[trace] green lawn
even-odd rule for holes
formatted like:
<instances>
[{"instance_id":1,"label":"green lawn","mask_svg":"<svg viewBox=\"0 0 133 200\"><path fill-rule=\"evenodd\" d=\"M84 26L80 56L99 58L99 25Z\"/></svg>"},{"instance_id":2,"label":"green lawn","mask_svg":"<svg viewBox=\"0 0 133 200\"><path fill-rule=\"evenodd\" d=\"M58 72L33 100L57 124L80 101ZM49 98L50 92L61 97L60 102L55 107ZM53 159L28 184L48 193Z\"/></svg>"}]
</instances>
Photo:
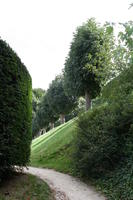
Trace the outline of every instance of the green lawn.
<instances>
[{"instance_id":1,"label":"green lawn","mask_svg":"<svg viewBox=\"0 0 133 200\"><path fill-rule=\"evenodd\" d=\"M73 144L76 133L75 128L75 120L72 120L50 131L36 139L33 140L31 148L31 165L34 166L39 167L52 168L57 170L60 171L68 173L72 173L72 157L71 159L73 148Z\"/></svg>"},{"instance_id":2,"label":"green lawn","mask_svg":"<svg viewBox=\"0 0 133 200\"><path fill-rule=\"evenodd\" d=\"M7 181L4 182L0 187L0 200L54 200L53 194L50 189L48 185L43 181L36 177L32 175L28 175L20 174L14 176Z\"/></svg>"}]
</instances>

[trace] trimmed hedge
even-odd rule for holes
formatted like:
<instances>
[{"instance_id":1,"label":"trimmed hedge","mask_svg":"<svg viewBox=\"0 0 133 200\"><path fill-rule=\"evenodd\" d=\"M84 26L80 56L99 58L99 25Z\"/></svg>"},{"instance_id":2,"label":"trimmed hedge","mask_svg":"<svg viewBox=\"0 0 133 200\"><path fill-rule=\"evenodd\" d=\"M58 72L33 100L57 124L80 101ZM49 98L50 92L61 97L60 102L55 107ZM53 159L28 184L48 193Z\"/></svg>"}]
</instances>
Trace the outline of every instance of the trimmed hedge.
<instances>
[{"instance_id":1,"label":"trimmed hedge","mask_svg":"<svg viewBox=\"0 0 133 200\"><path fill-rule=\"evenodd\" d=\"M31 78L26 68L14 51L5 42L0 39L0 178L2 174L11 168L15 165L20 166L24 166L28 163L30 154L31 132L32 108L31 99L32 101Z\"/></svg>"}]
</instances>

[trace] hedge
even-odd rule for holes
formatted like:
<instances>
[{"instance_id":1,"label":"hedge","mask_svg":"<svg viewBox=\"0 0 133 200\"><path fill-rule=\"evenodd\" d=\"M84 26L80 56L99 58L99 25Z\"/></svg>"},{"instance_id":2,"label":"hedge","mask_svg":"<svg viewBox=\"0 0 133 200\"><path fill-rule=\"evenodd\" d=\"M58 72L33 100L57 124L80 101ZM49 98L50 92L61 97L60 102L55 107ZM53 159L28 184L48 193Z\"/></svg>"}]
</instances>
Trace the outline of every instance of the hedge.
<instances>
[{"instance_id":1,"label":"hedge","mask_svg":"<svg viewBox=\"0 0 133 200\"><path fill-rule=\"evenodd\" d=\"M106 196L110 200L129 200L133 199L133 133L133 66L129 67L131 68L125 70L116 80L109 84L107 92L103 95L107 102L102 105L102 106L95 108L80 116L77 122L77 138L75 144L75 152L74 156L75 162L75 167L79 175L83 176L87 179L91 180ZM108 91L110 91L110 96L108 92Z\"/></svg>"},{"instance_id":2,"label":"hedge","mask_svg":"<svg viewBox=\"0 0 133 200\"><path fill-rule=\"evenodd\" d=\"M77 170L84 176L89 177L90 175L94 177L98 177L110 169L114 168L115 164L116 164L119 157L119 153L118 152L120 147L118 146L119 140L119 136L116 132L115 127L115 113L111 112L111 108L110 110L107 106L102 106L99 108L93 109L93 110L80 116L77 123L77 131L76 150L75 161Z\"/></svg>"},{"instance_id":3,"label":"hedge","mask_svg":"<svg viewBox=\"0 0 133 200\"><path fill-rule=\"evenodd\" d=\"M0 179L2 174L11 168L16 165L19 166L24 166L28 163L30 154L31 132L32 108L31 99L32 101L32 89L31 78L26 68L14 51L12 50L6 42L0 39Z\"/></svg>"}]
</instances>

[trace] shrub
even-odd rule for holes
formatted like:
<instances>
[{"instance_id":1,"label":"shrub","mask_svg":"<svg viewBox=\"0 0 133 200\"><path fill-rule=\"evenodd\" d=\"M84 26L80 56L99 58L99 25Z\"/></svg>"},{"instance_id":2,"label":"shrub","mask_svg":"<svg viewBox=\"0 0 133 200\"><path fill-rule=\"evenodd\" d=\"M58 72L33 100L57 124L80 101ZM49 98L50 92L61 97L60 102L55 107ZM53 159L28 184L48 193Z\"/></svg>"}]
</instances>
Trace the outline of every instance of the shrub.
<instances>
[{"instance_id":1,"label":"shrub","mask_svg":"<svg viewBox=\"0 0 133 200\"><path fill-rule=\"evenodd\" d=\"M117 160L117 156L116 154L117 148L117 144L119 139L113 127L115 122L114 123L114 118L115 118L109 109L105 106L103 107L97 108L82 115L79 118L77 126L77 142L76 140L77 145L75 158L76 158L77 169L80 171L81 175L88 175L88 176L93 173L94 176L97 176L104 171L104 172L110 168L114 166L114 160Z\"/></svg>"},{"instance_id":2,"label":"shrub","mask_svg":"<svg viewBox=\"0 0 133 200\"><path fill-rule=\"evenodd\" d=\"M121 104L110 106L102 106L80 116L78 121L77 128L76 154L75 156L77 169L81 172L82 175L97 176L107 173L109 170L113 170L120 161L126 157L127 151L127 147L129 143L129 138L132 133L131 129L133 122L132 116L133 112L133 103L132 99L133 95L129 95L126 99L126 103L124 104L125 98L123 101L121 98Z\"/></svg>"},{"instance_id":3,"label":"shrub","mask_svg":"<svg viewBox=\"0 0 133 200\"><path fill-rule=\"evenodd\" d=\"M4 41L0 40L0 178L4 172L11 168L15 165L21 166L25 166L29 160L30 151L31 135L31 121L32 115L31 110L32 112L31 103L31 78L26 68L14 51L7 45Z\"/></svg>"},{"instance_id":4,"label":"shrub","mask_svg":"<svg viewBox=\"0 0 133 200\"><path fill-rule=\"evenodd\" d=\"M133 72L133 66L123 72L118 78L117 76L117 81L113 80L113 84L108 85L108 90L111 94L109 97L109 93L103 94L106 101L103 106L97 107L84 114L80 116L77 122L77 140L75 144L75 158L77 171L83 176L90 179L105 193L109 200L129 200L133 199L133 168L132 164L133 160L133 98L133 78L132 80Z\"/></svg>"}]
</instances>

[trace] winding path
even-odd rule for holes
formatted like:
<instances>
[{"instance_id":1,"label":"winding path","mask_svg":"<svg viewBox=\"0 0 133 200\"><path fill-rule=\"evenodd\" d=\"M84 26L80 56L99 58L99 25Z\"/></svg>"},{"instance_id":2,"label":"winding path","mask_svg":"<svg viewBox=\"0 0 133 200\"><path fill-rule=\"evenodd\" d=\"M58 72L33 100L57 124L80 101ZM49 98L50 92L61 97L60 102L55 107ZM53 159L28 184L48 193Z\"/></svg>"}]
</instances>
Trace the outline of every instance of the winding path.
<instances>
[{"instance_id":1,"label":"winding path","mask_svg":"<svg viewBox=\"0 0 133 200\"><path fill-rule=\"evenodd\" d=\"M78 179L62 173L60 173L50 169L45 169L29 167L28 170L25 170L26 173L29 173L37 176L47 182L48 184L54 192L55 194L56 200L105 200L105 198L96 192L93 187L89 186L82 182L78 180Z\"/></svg>"}]
</instances>

